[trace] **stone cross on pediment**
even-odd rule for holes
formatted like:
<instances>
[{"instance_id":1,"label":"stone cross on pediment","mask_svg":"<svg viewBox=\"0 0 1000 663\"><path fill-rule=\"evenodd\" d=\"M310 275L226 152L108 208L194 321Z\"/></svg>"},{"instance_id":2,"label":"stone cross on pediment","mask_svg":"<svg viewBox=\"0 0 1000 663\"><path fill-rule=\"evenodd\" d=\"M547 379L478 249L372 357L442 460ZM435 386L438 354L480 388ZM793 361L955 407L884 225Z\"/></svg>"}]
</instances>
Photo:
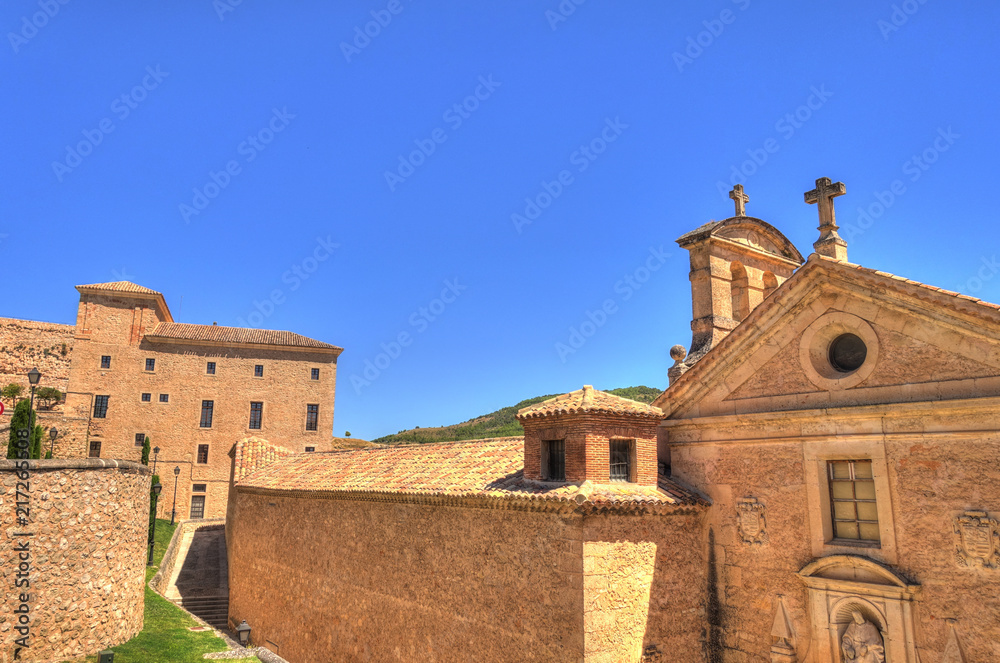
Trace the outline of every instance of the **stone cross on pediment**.
<instances>
[{"instance_id":1,"label":"stone cross on pediment","mask_svg":"<svg viewBox=\"0 0 1000 663\"><path fill-rule=\"evenodd\" d=\"M832 182L830 178L824 177L816 180L816 188L805 193L803 198L807 204L818 204L820 238L814 245L816 252L822 255L843 261L847 260L846 242L839 235L836 223L833 198L846 194L846 188L843 182Z\"/></svg>"},{"instance_id":2,"label":"stone cross on pediment","mask_svg":"<svg viewBox=\"0 0 1000 663\"><path fill-rule=\"evenodd\" d=\"M734 188L730 191L729 196L735 203L735 217L742 217L746 216L745 210L745 206L749 201L749 196L744 193L744 188L742 184L736 184Z\"/></svg>"}]
</instances>

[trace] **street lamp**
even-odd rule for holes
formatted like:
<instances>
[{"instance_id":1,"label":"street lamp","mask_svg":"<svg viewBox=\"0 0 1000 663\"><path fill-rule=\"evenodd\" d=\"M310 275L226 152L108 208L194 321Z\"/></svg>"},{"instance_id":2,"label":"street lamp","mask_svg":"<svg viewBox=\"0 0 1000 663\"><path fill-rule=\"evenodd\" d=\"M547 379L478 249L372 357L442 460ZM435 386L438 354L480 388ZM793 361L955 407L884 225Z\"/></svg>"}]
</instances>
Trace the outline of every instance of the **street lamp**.
<instances>
[{"instance_id":1,"label":"street lamp","mask_svg":"<svg viewBox=\"0 0 1000 663\"><path fill-rule=\"evenodd\" d=\"M155 534L156 520L155 516L158 497L162 489L161 483L157 483L152 486L153 498L153 506L152 510L153 516L153 521L151 531L149 538L149 553L147 567L153 564L153 553Z\"/></svg>"},{"instance_id":2,"label":"street lamp","mask_svg":"<svg viewBox=\"0 0 1000 663\"><path fill-rule=\"evenodd\" d=\"M35 419L33 407L33 402L35 389L41 378L41 374L36 367L30 370L27 375L31 388L31 392L29 410L29 430L33 432L35 423ZM29 440L30 438L31 432L29 432Z\"/></svg>"},{"instance_id":3,"label":"street lamp","mask_svg":"<svg viewBox=\"0 0 1000 663\"><path fill-rule=\"evenodd\" d=\"M171 525L175 524L174 523L176 504L176 498L177 482L180 472L179 466L175 466L174 472L175 478L175 487L174 492L172 512L171 519Z\"/></svg>"},{"instance_id":4,"label":"street lamp","mask_svg":"<svg viewBox=\"0 0 1000 663\"><path fill-rule=\"evenodd\" d=\"M49 456L52 457L54 452L54 441L58 434L57 428L53 426L49 431L50 441L50 449Z\"/></svg>"},{"instance_id":5,"label":"street lamp","mask_svg":"<svg viewBox=\"0 0 1000 663\"><path fill-rule=\"evenodd\" d=\"M156 469L157 457L160 450L159 446L153 448L154 454L154 462L152 475L156 475Z\"/></svg>"},{"instance_id":6,"label":"street lamp","mask_svg":"<svg viewBox=\"0 0 1000 663\"><path fill-rule=\"evenodd\" d=\"M249 638L251 629L246 620L243 620L236 629L241 646L246 647L249 643Z\"/></svg>"}]
</instances>

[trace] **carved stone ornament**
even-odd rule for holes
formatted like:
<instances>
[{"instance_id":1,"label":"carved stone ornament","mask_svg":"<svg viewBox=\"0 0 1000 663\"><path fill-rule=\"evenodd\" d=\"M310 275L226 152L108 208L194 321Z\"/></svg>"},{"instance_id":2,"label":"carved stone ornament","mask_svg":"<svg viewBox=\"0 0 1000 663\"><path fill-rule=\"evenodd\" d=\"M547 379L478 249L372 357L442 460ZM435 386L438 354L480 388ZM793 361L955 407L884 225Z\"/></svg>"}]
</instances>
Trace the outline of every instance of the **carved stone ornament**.
<instances>
[{"instance_id":1,"label":"carved stone ornament","mask_svg":"<svg viewBox=\"0 0 1000 663\"><path fill-rule=\"evenodd\" d=\"M956 561L960 567L996 569L1000 566L1000 523L995 519L991 519L986 512L976 511L968 511L955 518L954 527Z\"/></svg>"},{"instance_id":2,"label":"carved stone ornament","mask_svg":"<svg viewBox=\"0 0 1000 663\"><path fill-rule=\"evenodd\" d=\"M853 611L853 621L847 628L842 639L842 651L845 663L885 663L884 642L880 632L876 626L865 619L861 612Z\"/></svg>"},{"instance_id":3,"label":"carved stone ornament","mask_svg":"<svg viewBox=\"0 0 1000 663\"><path fill-rule=\"evenodd\" d=\"M743 541L752 545L762 545L768 542L764 509L764 505L759 503L756 498L743 498L738 501L737 505L738 527L740 535Z\"/></svg>"}]
</instances>

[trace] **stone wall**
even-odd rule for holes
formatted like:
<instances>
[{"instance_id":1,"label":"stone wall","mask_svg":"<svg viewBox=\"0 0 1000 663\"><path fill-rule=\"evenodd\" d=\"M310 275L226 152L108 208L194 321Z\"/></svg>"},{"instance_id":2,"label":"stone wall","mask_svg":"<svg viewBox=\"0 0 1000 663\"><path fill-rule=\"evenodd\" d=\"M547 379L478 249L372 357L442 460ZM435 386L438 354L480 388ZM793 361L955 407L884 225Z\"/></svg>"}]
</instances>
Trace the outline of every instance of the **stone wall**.
<instances>
[{"instance_id":1,"label":"stone wall","mask_svg":"<svg viewBox=\"0 0 1000 663\"><path fill-rule=\"evenodd\" d=\"M74 326L69 325L29 321L0 317L0 388L12 382L23 385L26 397L30 390L26 373L36 367L43 374L39 386L56 387L65 394L68 390L70 362L74 343ZM4 402L5 408L10 412L10 402Z\"/></svg>"},{"instance_id":2,"label":"stone wall","mask_svg":"<svg viewBox=\"0 0 1000 663\"><path fill-rule=\"evenodd\" d=\"M395 501L338 499L325 495L237 487L229 520L230 622L249 621L254 643L268 647L292 663L320 661L489 661L493 662L562 661L604 663L639 660L644 649L666 652L668 662L670 652L690 652L691 661L701 660L706 578L696 515L584 515L570 507L548 512Z\"/></svg>"},{"instance_id":3,"label":"stone wall","mask_svg":"<svg viewBox=\"0 0 1000 663\"><path fill-rule=\"evenodd\" d=\"M147 547L150 478L149 469L133 462L95 459L29 461L30 522L26 526L15 523L15 501L24 499L16 495L19 479L14 472L14 461L0 460L0 580L4 587L0 604L0 660L13 660L19 606L21 593L28 593L30 647L22 650L18 660L46 662L70 659L127 641L143 628L144 577ZM19 565L25 561L14 547L28 540L29 587L17 587ZM28 531L34 536L17 536Z\"/></svg>"}]
</instances>

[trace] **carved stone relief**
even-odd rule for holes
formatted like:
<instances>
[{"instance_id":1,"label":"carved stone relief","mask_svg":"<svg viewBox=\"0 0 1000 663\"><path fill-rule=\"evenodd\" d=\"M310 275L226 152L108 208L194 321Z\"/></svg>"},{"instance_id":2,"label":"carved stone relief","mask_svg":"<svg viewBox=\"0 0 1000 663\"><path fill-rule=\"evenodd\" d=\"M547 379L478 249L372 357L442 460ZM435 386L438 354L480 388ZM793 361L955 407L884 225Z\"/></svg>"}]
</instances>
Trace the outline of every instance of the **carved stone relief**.
<instances>
[{"instance_id":1,"label":"carved stone relief","mask_svg":"<svg viewBox=\"0 0 1000 663\"><path fill-rule=\"evenodd\" d=\"M737 503L738 529L743 542L753 545L762 545L768 543L768 537L766 529L766 522L764 512L764 505L758 502L756 498L742 498Z\"/></svg>"},{"instance_id":2,"label":"carved stone relief","mask_svg":"<svg viewBox=\"0 0 1000 663\"><path fill-rule=\"evenodd\" d=\"M998 553L1000 549L1000 523L995 519L991 519L986 512L978 511L968 511L956 517L954 522L955 550L956 562L960 567L975 568L997 569L1000 564Z\"/></svg>"},{"instance_id":3,"label":"carved stone relief","mask_svg":"<svg viewBox=\"0 0 1000 663\"><path fill-rule=\"evenodd\" d=\"M885 663L883 638L877 626L866 620L860 611L856 610L852 612L853 621L847 628L842 638L841 647L845 663Z\"/></svg>"}]
</instances>

